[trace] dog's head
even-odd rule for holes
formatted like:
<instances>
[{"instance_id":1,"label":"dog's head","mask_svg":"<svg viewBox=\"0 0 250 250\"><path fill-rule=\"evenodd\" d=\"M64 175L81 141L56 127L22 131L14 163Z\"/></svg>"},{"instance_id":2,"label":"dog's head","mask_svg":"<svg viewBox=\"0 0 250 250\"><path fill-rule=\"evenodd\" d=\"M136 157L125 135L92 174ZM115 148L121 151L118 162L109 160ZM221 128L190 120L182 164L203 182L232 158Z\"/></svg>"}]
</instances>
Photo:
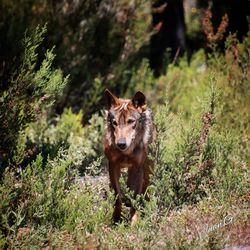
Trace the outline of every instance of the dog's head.
<instances>
[{"instance_id":1,"label":"dog's head","mask_svg":"<svg viewBox=\"0 0 250 250\"><path fill-rule=\"evenodd\" d=\"M130 150L128 149L133 149L140 139L143 139L139 137L143 132L143 125L145 121L145 115L144 111L147 109L146 104L146 98L142 92L137 92L132 99L123 99L119 98L114 95L108 90L106 90L105 94L107 101L108 106L108 110L106 115L106 119L109 127L112 132L113 142L119 150L125 152Z\"/></svg>"}]
</instances>

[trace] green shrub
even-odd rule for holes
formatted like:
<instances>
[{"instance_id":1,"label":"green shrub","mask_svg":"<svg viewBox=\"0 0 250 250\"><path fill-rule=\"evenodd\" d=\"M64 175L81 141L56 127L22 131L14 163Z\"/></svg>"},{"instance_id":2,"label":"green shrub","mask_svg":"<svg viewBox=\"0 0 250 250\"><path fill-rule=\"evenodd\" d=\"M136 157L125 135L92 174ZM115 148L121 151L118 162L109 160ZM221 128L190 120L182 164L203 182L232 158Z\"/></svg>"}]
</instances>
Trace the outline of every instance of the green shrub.
<instances>
[{"instance_id":1,"label":"green shrub","mask_svg":"<svg viewBox=\"0 0 250 250\"><path fill-rule=\"evenodd\" d=\"M18 70L6 84L7 88L0 95L0 118L2 122L0 126L0 135L1 139L0 146L0 153L1 169L5 167L9 162L12 164L20 164L24 158L23 131L28 124L38 118L43 108L50 106L54 102L56 97L61 93L68 80L68 77L64 78L61 71L52 69L52 63L54 59L53 49L46 51L44 60L39 65L37 51L43 40L46 30L46 26L42 28L39 25L31 35L25 37L23 44L24 50L20 66Z\"/></svg>"},{"instance_id":2,"label":"green shrub","mask_svg":"<svg viewBox=\"0 0 250 250\"><path fill-rule=\"evenodd\" d=\"M171 207L178 207L184 204L192 204L198 202L205 196L210 196L215 192L224 193L225 196L232 192L245 193L247 188L247 169L241 166L247 163L245 157L241 155L238 145L240 138L238 134L226 129L221 128L220 124L221 120L221 115L217 112L218 98L215 89L211 89L210 99L206 103L206 108L203 112L201 121L197 120L197 114L189 123L175 115L169 112L168 105L160 106L156 112L155 119L158 134L156 143L153 146L153 151L152 156L155 160L154 184L151 188L159 203L159 206L164 208ZM239 181L241 185L236 186Z\"/></svg>"},{"instance_id":3,"label":"green shrub","mask_svg":"<svg viewBox=\"0 0 250 250\"><path fill-rule=\"evenodd\" d=\"M39 230L44 227L62 230L66 230L70 232L83 228L84 232L91 232L111 220L113 198L109 194L106 200L99 198L106 193L107 183L103 183L93 182L92 184L85 181L81 184L81 180L77 176L77 171L74 170L73 162L61 151L56 158L47 161L44 167L42 155L38 155L35 161L34 161L20 173L20 177L15 176L15 174L12 170L6 169L1 187L1 199L2 201L0 209L1 215L0 219L1 225L0 230L2 235L8 236L5 242L8 246L14 246L11 244L17 244L15 237L24 229L31 230Z\"/></svg>"},{"instance_id":4,"label":"green shrub","mask_svg":"<svg viewBox=\"0 0 250 250\"><path fill-rule=\"evenodd\" d=\"M249 44L249 34L241 43L237 40L235 35L229 35L226 41L224 54L215 50L206 57L203 50L196 52L192 57L189 66L185 58L180 59L179 65L169 65L167 74L162 76L156 81L157 87L157 91L154 100L161 104L165 96L160 93L166 90L168 95L169 105L170 110L176 113L183 113L186 120L190 120L191 116L195 113L202 113L204 93L209 91L209 83L211 76L215 76L216 86L220 93L220 99L217 106L221 109L218 125L224 128L235 130L231 133L238 133L241 138L241 154L249 159L249 119L249 106L250 95L248 86L249 80L249 73L250 63L248 50Z\"/></svg>"},{"instance_id":5,"label":"green shrub","mask_svg":"<svg viewBox=\"0 0 250 250\"><path fill-rule=\"evenodd\" d=\"M74 167L78 169L82 173L94 171L96 173L102 171L101 166L103 162L102 151L102 143L103 121L102 117L94 114L89 121L88 125L83 127L81 122L82 118L82 111L75 115L71 109L65 109L62 115L51 119L45 116L44 116L35 123L32 124L27 130L26 135L31 148L36 147L36 152L42 152L45 162L48 156L51 159L57 156L60 150L64 150L65 157L73 163Z\"/></svg>"}]
</instances>

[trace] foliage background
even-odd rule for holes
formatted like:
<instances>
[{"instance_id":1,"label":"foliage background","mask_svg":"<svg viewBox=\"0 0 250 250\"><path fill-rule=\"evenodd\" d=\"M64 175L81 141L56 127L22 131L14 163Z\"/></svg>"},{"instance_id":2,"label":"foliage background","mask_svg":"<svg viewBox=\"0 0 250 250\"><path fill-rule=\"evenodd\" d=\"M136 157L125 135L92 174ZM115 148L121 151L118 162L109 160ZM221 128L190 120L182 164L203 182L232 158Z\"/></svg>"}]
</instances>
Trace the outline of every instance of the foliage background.
<instances>
[{"instance_id":1,"label":"foliage background","mask_svg":"<svg viewBox=\"0 0 250 250\"><path fill-rule=\"evenodd\" d=\"M249 32L239 39L235 33L228 33L226 19L218 18L224 22L211 22L211 11L199 5L186 11L187 38L190 43L187 54L174 63L169 62L167 52L165 59L165 73L155 79L148 60L150 37L153 31L151 24L151 2L146 0L122 1L103 0L99 1L14 1L1 0L0 5L0 139L0 177L0 248L72 248L93 249L97 248L162 249L218 249L233 245L250 245L249 176L249 103L250 97ZM119 95L130 97L138 88L145 93L154 112L158 137L151 149L151 155L156 163L152 184L149 188L150 202L144 202L142 196L133 202L142 215L138 223L133 228L127 224L128 211L124 208L124 222L116 226L112 225L111 219L114 197L108 186L106 163L102 151L103 115L104 104L103 91L107 87ZM233 218L231 224L218 226L227 215Z\"/></svg>"}]
</instances>

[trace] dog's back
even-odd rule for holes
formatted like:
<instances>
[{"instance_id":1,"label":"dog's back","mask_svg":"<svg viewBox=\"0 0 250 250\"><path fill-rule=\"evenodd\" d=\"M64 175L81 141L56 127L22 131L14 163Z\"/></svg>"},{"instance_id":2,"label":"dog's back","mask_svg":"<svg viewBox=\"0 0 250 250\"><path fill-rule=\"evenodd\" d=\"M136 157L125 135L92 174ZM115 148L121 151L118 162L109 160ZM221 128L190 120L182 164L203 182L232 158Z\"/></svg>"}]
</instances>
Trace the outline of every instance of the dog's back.
<instances>
[{"instance_id":1,"label":"dog's back","mask_svg":"<svg viewBox=\"0 0 250 250\"><path fill-rule=\"evenodd\" d=\"M130 189L134 191L135 195L138 194L144 193L148 185L150 170L152 163L147 157L149 144L153 141L154 135L154 126L152 120L152 114L150 109L146 105L146 100L144 94L138 91L131 100L118 98L106 89L106 95L108 103L108 110L106 113L104 144L104 151L109 161L109 168L110 182L117 196L114 214L114 221L116 222L120 220L121 208L121 203L124 197L120 188L119 181L121 168L128 167L128 179L127 184ZM131 207L131 214L132 222L135 218L135 209Z\"/></svg>"}]
</instances>

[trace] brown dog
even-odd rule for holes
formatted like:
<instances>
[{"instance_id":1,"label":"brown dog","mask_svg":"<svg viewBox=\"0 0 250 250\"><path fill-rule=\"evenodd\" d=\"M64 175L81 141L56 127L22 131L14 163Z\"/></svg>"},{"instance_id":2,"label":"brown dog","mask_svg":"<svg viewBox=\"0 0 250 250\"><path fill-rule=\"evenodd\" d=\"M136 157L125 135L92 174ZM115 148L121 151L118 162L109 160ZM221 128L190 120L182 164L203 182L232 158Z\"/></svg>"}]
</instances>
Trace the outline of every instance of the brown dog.
<instances>
[{"instance_id":1,"label":"brown dog","mask_svg":"<svg viewBox=\"0 0 250 250\"><path fill-rule=\"evenodd\" d=\"M122 99L115 96L108 90L106 90L105 94L108 104L108 110L106 113L106 124L104 140L104 152L109 162L109 172L111 187L114 189L116 197L115 207L113 217L114 222L120 221L121 217L121 211L122 201L124 201L124 196L121 190L119 182L120 174L122 168L128 168L128 175L127 186L134 192L135 196L138 194L144 194L149 183L149 176L151 172L152 162L148 158L148 146L153 140L154 134L154 128L151 110L146 107L146 98L142 92L137 92L131 100L127 99ZM135 209L131 206L130 213L131 219L133 224L137 218Z\"/></svg>"}]
</instances>

